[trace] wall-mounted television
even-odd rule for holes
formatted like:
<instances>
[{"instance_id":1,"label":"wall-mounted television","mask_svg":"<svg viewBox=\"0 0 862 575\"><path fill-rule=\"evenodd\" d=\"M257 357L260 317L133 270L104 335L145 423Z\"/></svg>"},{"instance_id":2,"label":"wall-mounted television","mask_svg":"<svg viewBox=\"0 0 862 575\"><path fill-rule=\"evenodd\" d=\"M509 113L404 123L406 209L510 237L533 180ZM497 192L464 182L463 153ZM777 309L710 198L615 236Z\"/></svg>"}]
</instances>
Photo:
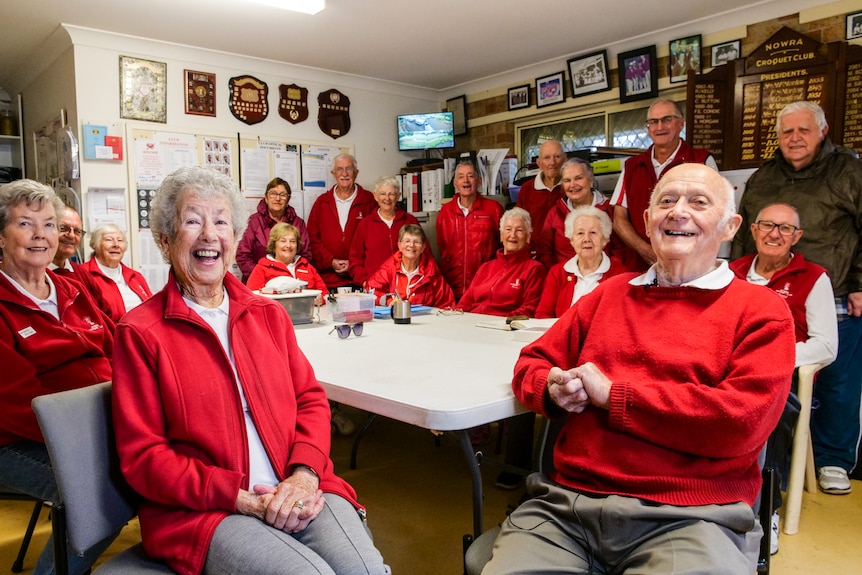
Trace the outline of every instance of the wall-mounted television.
<instances>
[{"instance_id":1,"label":"wall-mounted television","mask_svg":"<svg viewBox=\"0 0 862 575\"><path fill-rule=\"evenodd\" d=\"M399 151L416 150L423 150L453 148L455 144L454 139L454 121L452 112L439 112L419 114L399 115L397 119L399 147Z\"/></svg>"}]
</instances>

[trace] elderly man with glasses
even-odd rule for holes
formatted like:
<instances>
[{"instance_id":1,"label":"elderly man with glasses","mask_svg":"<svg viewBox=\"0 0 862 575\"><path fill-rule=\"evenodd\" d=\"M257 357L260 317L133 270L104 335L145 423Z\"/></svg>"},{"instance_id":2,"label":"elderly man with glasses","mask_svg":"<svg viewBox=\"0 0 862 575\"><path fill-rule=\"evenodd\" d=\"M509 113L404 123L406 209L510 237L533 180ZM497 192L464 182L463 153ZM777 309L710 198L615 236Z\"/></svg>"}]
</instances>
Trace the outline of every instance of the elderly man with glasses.
<instances>
[{"instance_id":1,"label":"elderly man with glasses","mask_svg":"<svg viewBox=\"0 0 862 575\"><path fill-rule=\"evenodd\" d=\"M739 206L744 225L751 223L764 206L782 201L797 208L806 231L794 248L808 260L825 267L831 280L838 323L839 342L837 359L819 372L813 393L820 407L812 412L812 438L815 462L819 473L819 488L827 494L847 494L852 490L849 475L857 465L860 434L860 402L862 398L862 240L862 165L855 151L835 145L827 136L829 127L823 109L814 102L800 101L786 105L776 116L777 151L748 180ZM734 258L756 251L753 238L738 236L734 240L731 253Z\"/></svg>"},{"instance_id":2,"label":"elderly man with glasses","mask_svg":"<svg viewBox=\"0 0 862 575\"><path fill-rule=\"evenodd\" d=\"M648 110L646 126L653 143L647 151L626 160L619 178L611 200L613 208L613 230L627 246L620 256L627 268L636 271L643 271L657 260L646 234L643 214L649 205L649 198L660 177L672 167L684 163L701 163L717 170L716 162L708 150L692 148L680 136L685 124L682 112L677 103L661 98L653 103Z\"/></svg>"},{"instance_id":3,"label":"elderly man with glasses","mask_svg":"<svg viewBox=\"0 0 862 575\"><path fill-rule=\"evenodd\" d=\"M83 228L82 218L74 208L66 206L58 226L59 236L58 247L53 259L48 268L56 274L73 279L91 295L102 310L107 314L108 310L98 286L94 281L92 275L85 270L80 270L80 263L76 260L79 256L78 250L81 242L86 233Z\"/></svg>"}]
</instances>

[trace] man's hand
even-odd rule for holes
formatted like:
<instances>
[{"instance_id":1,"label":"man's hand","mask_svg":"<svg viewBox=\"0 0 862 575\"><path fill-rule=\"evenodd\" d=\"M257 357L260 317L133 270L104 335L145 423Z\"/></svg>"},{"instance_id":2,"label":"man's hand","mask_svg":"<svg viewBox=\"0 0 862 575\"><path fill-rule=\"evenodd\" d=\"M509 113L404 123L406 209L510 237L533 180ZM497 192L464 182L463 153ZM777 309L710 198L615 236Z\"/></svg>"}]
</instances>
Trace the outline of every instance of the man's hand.
<instances>
[{"instance_id":1,"label":"man's hand","mask_svg":"<svg viewBox=\"0 0 862 575\"><path fill-rule=\"evenodd\" d=\"M854 292L848 294L848 311L849 315L856 317L862 316L862 292Z\"/></svg>"},{"instance_id":2,"label":"man's hand","mask_svg":"<svg viewBox=\"0 0 862 575\"><path fill-rule=\"evenodd\" d=\"M576 378L568 371L564 371L558 367L553 367L548 374L548 389L550 397L556 404L567 412L576 413L580 413L586 408L589 403L589 398L580 379Z\"/></svg>"},{"instance_id":3,"label":"man's hand","mask_svg":"<svg viewBox=\"0 0 862 575\"><path fill-rule=\"evenodd\" d=\"M349 264L349 260L335 259L335 257L332 261L332 268L336 273L341 274L346 273L348 269Z\"/></svg>"},{"instance_id":4,"label":"man's hand","mask_svg":"<svg viewBox=\"0 0 862 575\"><path fill-rule=\"evenodd\" d=\"M589 362L577 367L569 370L573 377L578 378L582 383L590 402L594 405L606 409L609 407L609 399L612 383L596 365L591 362Z\"/></svg>"}]
</instances>

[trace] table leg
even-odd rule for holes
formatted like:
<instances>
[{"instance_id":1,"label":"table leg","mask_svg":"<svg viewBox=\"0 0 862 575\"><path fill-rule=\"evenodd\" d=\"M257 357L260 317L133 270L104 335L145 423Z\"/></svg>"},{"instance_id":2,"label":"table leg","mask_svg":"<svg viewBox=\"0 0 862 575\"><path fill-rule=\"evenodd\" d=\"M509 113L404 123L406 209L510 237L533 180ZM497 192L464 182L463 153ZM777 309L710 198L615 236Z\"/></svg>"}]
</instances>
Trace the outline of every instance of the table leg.
<instances>
[{"instance_id":1,"label":"table leg","mask_svg":"<svg viewBox=\"0 0 862 575\"><path fill-rule=\"evenodd\" d=\"M369 413L368 417L365 423L359 431L352 445L349 468L354 471L357 466L356 460L357 460L358 449L360 441L370 426L377 417L377 414Z\"/></svg>"},{"instance_id":2,"label":"table leg","mask_svg":"<svg viewBox=\"0 0 862 575\"><path fill-rule=\"evenodd\" d=\"M484 498L480 466L481 452L476 452L471 442L468 430L461 430L454 433L459 440L462 450L467 459L471 474L473 499L473 537L478 538L483 532L483 496Z\"/></svg>"}]
</instances>

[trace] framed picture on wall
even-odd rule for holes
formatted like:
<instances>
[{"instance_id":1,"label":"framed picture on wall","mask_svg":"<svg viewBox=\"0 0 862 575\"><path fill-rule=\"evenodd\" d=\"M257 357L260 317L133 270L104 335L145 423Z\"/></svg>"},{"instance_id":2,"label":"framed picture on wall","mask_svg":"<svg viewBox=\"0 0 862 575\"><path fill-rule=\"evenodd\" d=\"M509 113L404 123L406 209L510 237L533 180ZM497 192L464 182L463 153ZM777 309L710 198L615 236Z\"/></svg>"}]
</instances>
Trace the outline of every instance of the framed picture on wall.
<instances>
[{"instance_id":1,"label":"framed picture on wall","mask_svg":"<svg viewBox=\"0 0 862 575\"><path fill-rule=\"evenodd\" d=\"M509 88L508 91L508 110L510 111L518 109L527 108L531 106L530 97L530 84Z\"/></svg>"},{"instance_id":2,"label":"framed picture on wall","mask_svg":"<svg viewBox=\"0 0 862 575\"><path fill-rule=\"evenodd\" d=\"M186 69L184 72L185 76L185 90L186 94L185 109L185 114L208 116L216 116L215 98L216 82L216 75L212 73L195 71Z\"/></svg>"},{"instance_id":3,"label":"framed picture on wall","mask_svg":"<svg viewBox=\"0 0 862 575\"><path fill-rule=\"evenodd\" d=\"M588 94L611 90L607 53L606 49L593 53L568 60L568 64L572 86L573 97L582 96Z\"/></svg>"},{"instance_id":4,"label":"framed picture on wall","mask_svg":"<svg viewBox=\"0 0 862 575\"><path fill-rule=\"evenodd\" d=\"M163 123L167 123L166 106L166 63L153 61L130 57L120 56L120 117L126 119L150 121Z\"/></svg>"},{"instance_id":5,"label":"framed picture on wall","mask_svg":"<svg viewBox=\"0 0 862 575\"><path fill-rule=\"evenodd\" d=\"M467 133L466 98L465 94L457 97L447 100L447 110L453 113L454 136L463 135Z\"/></svg>"},{"instance_id":6,"label":"framed picture on wall","mask_svg":"<svg viewBox=\"0 0 862 575\"><path fill-rule=\"evenodd\" d=\"M858 12L847 15L846 20L846 38L848 40L862 37L862 12Z\"/></svg>"},{"instance_id":7,"label":"framed picture on wall","mask_svg":"<svg viewBox=\"0 0 862 575\"><path fill-rule=\"evenodd\" d=\"M739 58L741 53L741 40L736 40L711 46L711 63L713 67L720 65Z\"/></svg>"},{"instance_id":8,"label":"framed picture on wall","mask_svg":"<svg viewBox=\"0 0 862 575\"><path fill-rule=\"evenodd\" d=\"M620 90L620 102L622 103L658 97L658 82L656 50L655 45L625 52L618 54L618 70Z\"/></svg>"},{"instance_id":9,"label":"framed picture on wall","mask_svg":"<svg viewBox=\"0 0 862 575\"><path fill-rule=\"evenodd\" d=\"M564 76L564 71L555 73L542 77L536 79L537 108L560 103L565 101Z\"/></svg>"},{"instance_id":10,"label":"framed picture on wall","mask_svg":"<svg viewBox=\"0 0 862 575\"><path fill-rule=\"evenodd\" d=\"M669 43L669 71L670 81L674 83L687 81L688 74L691 70L698 74L702 71L701 58L702 39L701 35L695 35L684 38L673 40Z\"/></svg>"}]
</instances>

